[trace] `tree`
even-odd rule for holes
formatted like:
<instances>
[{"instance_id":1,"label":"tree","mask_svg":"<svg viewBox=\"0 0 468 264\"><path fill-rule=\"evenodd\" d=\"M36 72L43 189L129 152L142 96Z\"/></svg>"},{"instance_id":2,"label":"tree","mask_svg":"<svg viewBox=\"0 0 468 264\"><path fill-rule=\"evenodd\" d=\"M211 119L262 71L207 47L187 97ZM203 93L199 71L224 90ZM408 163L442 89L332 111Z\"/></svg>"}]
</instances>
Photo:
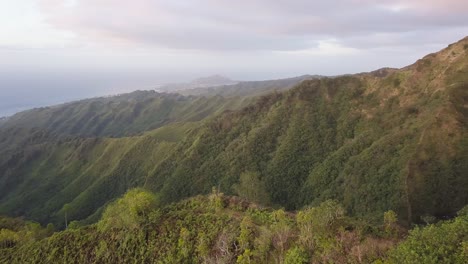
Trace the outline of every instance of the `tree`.
<instances>
[{"instance_id":1,"label":"tree","mask_svg":"<svg viewBox=\"0 0 468 264\"><path fill-rule=\"evenodd\" d=\"M223 200L224 194L218 190L216 187L212 187L212 192L210 196L209 197L210 203L212 208L217 211L222 209L223 207L224 209L224 198Z\"/></svg>"},{"instance_id":2,"label":"tree","mask_svg":"<svg viewBox=\"0 0 468 264\"><path fill-rule=\"evenodd\" d=\"M454 219L447 221L441 221L436 224L432 224L424 227L417 227L410 231L408 237L394 249L389 252L389 257L386 263L457 263L466 263L468 256L468 215L460 215Z\"/></svg>"},{"instance_id":3,"label":"tree","mask_svg":"<svg viewBox=\"0 0 468 264\"><path fill-rule=\"evenodd\" d=\"M48 223L46 227L47 236L48 235L52 235L55 231L55 227L52 223Z\"/></svg>"},{"instance_id":4,"label":"tree","mask_svg":"<svg viewBox=\"0 0 468 264\"><path fill-rule=\"evenodd\" d=\"M81 227L81 226L80 222L79 222L75 220L76 221L71 221L68 226L69 229L77 229Z\"/></svg>"},{"instance_id":5,"label":"tree","mask_svg":"<svg viewBox=\"0 0 468 264\"><path fill-rule=\"evenodd\" d=\"M284 210L280 209L273 212L272 214L274 222L271 226L271 229L273 233L272 238L272 243L274 247L278 250L281 256L283 256L286 247L289 240L293 235L293 231L291 225L292 225L291 221Z\"/></svg>"},{"instance_id":6,"label":"tree","mask_svg":"<svg viewBox=\"0 0 468 264\"><path fill-rule=\"evenodd\" d=\"M250 201L264 205L268 205L270 201L269 200L269 196L266 190L265 183L260 179L260 175L256 172L245 172L240 175L240 181L238 185L234 185L234 189L239 196L245 198Z\"/></svg>"},{"instance_id":7,"label":"tree","mask_svg":"<svg viewBox=\"0 0 468 264\"><path fill-rule=\"evenodd\" d=\"M0 249L4 248L13 247L20 239L18 233L8 229L0 229Z\"/></svg>"},{"instance_id":8,"label":"tree","mask_svg":"<svg viewBox=\"0 0 468 264\"><path fill-rule=\"evenodd\" d=\"M384 213L384 223L385 231L387 235L391 235L394 233L396 225L397 219L397 214L392 210L390 210Z\"/></svg>"},{"instance_id":9,"label":"tree","mask_svg":"<svg viewBox=\"0 0 468 264\"><path fill-rule=\"evenodd\" d=\"M254 228L255 228L254 224L252 220L249 216L244 216L240 224L240 233L238 239L239 245L241 250L246 250L251 248L254 238Z\"/></svg>"},{"instance_id":10,"label":"tree","mask_svg":"<svg viewBox=\"0 0 468 264\"><path fill-rule=\"evenodd\" d=\"M309 257L306 251L303 249L299 247L293 247L287 251L284 261L284 264L304 264L309 263Z\"/></svg>"},{"instance_id":11,"label":"tree","mask_svg":"<svg viewBox=\"0 0 468 264\"><path fill-rule=\"evenodd\" d=\"M123 197L110 204L105 210L101 219L98 223L98 229L102 231L108 230L113 228L128 229L138 229L147 219L153 219L155 214L157 213L156 209L158 204L156 196L152 193L141 188L137 188L128 191Z\"/></svg>"},{"instance_id":12,"label":"tree","mask_svg":"<svg viewBox=\"0 0 468 264\"><path fill-rule=\"evenodd\" d=\"M312 207L301 211L296 215L296 219L299 230L299 240L302 245L308 249L312 250L314 247L318 236L319 237L323 237L332 233L332 229L336 222L344 216L344 210L340 204L335 201L331 200L327 200L316 207Z\"/></svg>"},{"instance_id":13,"label":"tree","mask_svg":"<svg viewBox=\"0 0 468 264\"><path fill-rule=\"evenodd\" d=\"M70 212L71 207L69 203L68 203L64 205L62 210L64 211L65 228L66 230L68 227L68 221L67 217L69 210Z\"/></svg>"}]
</instances>

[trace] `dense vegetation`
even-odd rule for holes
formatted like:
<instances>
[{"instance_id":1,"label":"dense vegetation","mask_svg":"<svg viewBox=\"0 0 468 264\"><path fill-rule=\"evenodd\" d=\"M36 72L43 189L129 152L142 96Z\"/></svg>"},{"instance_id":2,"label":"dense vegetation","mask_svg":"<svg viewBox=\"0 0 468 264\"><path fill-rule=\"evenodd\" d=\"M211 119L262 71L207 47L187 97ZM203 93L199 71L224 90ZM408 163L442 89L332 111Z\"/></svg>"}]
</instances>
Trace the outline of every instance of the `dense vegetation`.
<instances>
[{"instance_id":1,"label":"dense vegetation","mask_svg":"<svg viewBox=\"0 0 468 264\"><path fill-rule=\"evenodd\" d=\"M410 222L419 221L421 216L430 215L438 217L451 215L467 203L468 180L466 176L468 162L466 132L468 119L466 108L468 74L468 53L459 45L454 45L439 53L431 55L402 70L384 70L367 74L305 81L291 90L283 93L274 93L260 98L257 103L238 111L226 113L200 127L179 144L174 152L149 176L145 186L161 193L162 201L169 202L201 193L208 193L212 186L219 186L224 192L243 195L236 190L244 173L252 175L272 205L284 206L288 209L297 209L310 204L316 205L328 199L338 199L352 215L364 216L376 219L385 211L391 209L397 211L403 220Z\"/></svg>"},{"instance_id":2,"label":"dense vegetation","mask_svg":"<svg viewBox=\"0 0 468 264\"><path fill-rule=\"evenodd\" d=\"M236 197L227 197L215 190L210 196L200 196L159 208L158 196L141 189L134 189L127 192L124 197L110 204L97 224L85 226L72 222L67 230L54 233L52 224L43 229L37 224L3 217L0 222L0 262L5 263L294 263L456 263L466 263L468 236L468 214L462 212L453 220L416 228L404 239L404 230L396 224L397 216L392 210L382 215L379 225L372 225L346 216L344 209L337 202L330 200L294 213L259 207Z\"/></svg>"},{"instance_id":3,"label":"dense vegetation","mask_svg":"<svg viewBox=\"0 0 468 264\"><path fill-rule=\"evenodd\" d=\"M88 99L50 107L45 107L22 112L10 117L3 128L38 128L52 132L68 135L75 135L83 137L93 137L98 136L119 137L133 135L161 127L168 124L179 122L192 122L201 120L211 115L227 110L238 109L249 102L234 98L229 100L219 96L206 97L184 96L177 94L158 93L154 91L137 91L117 96Z\"/></svg>"},{"instance_id":4,"label":"dense vegetation","mask_svg":"<svg viewBox=\"0 0 468 264\"><path fill-rule=\"evenodd\" d=\"M209 194L213 186L228 195L237 195L265 206L297 210L310 206L316 207L330 200L336 200L349 215L378 224L385 212L392 210L397 213L400 224L423 223L424 219L453 217L468 201L468 142L467 138L468 118L468 50L464 48L468 38L403 69L383 69L375 72L329 78L318 78L304 81L293 88L256 97L260 90L238 95L187 96L149 92L137 92L115 97L91 99L58 106L27 111L3 120L0 129L0 213L12 216L21 216L46 224L51 222L58 228L64 228L64 216L78 224L91 224L99 220L108 204L131 188L143 187L157 193L157 203L163 206L200 194ZM301 255L301 248L292 249L290 255ZM73 230L52 236L73 236ZM90 226L75 232L83 232L96 227ZM275 86L259 85L269 91ZM101 234L90 231L89 236Z\"/></svg>"}]
</instances>

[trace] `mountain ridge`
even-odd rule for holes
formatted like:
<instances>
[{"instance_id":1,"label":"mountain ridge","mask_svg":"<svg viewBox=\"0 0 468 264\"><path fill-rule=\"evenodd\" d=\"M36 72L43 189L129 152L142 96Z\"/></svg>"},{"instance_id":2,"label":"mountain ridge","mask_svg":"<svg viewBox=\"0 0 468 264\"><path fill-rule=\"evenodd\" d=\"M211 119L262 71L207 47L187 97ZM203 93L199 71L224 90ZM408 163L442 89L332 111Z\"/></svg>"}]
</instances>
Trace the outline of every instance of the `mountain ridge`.
<instances>
[{"instance_id":1,"label":"mountain ridge","mask_svg":"<svg viewBox=\"0 0 468 264\"><path fill-rule=\"evenodd\" d=\"M203 88L217 86L226 86L233 85L238 83L238 81L234 81L226 77L221 75L216 74L211 76L201 77L193 80L187 83L172 83L163 85L157 88L157 90L165 92L177 92L183 90L189 90L199 88Z\"/></svg>"}]
</instances>

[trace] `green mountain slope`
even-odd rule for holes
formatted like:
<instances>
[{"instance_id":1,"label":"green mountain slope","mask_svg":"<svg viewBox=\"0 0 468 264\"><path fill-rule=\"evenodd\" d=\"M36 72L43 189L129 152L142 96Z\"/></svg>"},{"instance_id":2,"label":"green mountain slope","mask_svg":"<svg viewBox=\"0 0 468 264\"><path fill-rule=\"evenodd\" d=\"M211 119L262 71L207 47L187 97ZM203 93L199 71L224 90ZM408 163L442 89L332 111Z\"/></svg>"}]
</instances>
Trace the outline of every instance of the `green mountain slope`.
<instances>
[{"instance_id":1,"label":"green mountain slope","mask_svg":"<svg viewBox=\"0 0 468 264\"><path fill-rule=\"evenodd\" d=\"M305 75L301 76L290 78L274 80L256 81L248 81L240 82L236 84L211 87L195 88L176 91L179 93L185 95L199 95L208 96L219 95L224 97L247 96L255 96L264 95L276 91L284 91L290 89L301 82L307 80L321 78L321 76L313 75Z\"/></svg>"},{"instance_id":2,"label":"green mountain slope","mask_svg":"<svg viewBox=\"0 0 468 264\"><path fill-rule=\"evenodd\" d=\"M237 194L260 203L296 209L334 199L342 203L349 214L376 220L387 210L393 209L407 222L420 221L420 216L429 215L440 217L452 215L468 202L468 172L467 110L468 88L468 38L402 69L383 69L375 72L330 78L308 80L285 92L276 92L260 97L188 97L147 92L139 92L115 98L93 99L60 106L20 113L7 120L0 133L0 213L60 224L65 211L71 220L96 221L105 204L123 194L128 188L143 186L157 193L162 203L166 204L196 195L209 193L214 185L227 194ZM120 136L115 139L102 136Z\"/></svg>"},{"instance_id":3,"label":"green mountain slope","mask_svg":"<svg viewBox=\"0 0 468 264\"><path fill-rule=\"evenodd\" d=\"M1 210L10 214L27 216L42 222L58 222L56 214L61 218L63 208L66 203L74 210L68 213L72 219L83 219L91 215L104 204L123 193L129 188L143 185L147 174L152 172L159 162L172 152L175 143L178 139L175 133L178 129L181 137L192 124L188 123L184 125L173 125L170 136L165 132L168 128L157 130L148 135L122 138L74 138L60 142L41 142L37 144L31 144L16 152L9 158L0 163L0 167L3 172L0 182L0 198L2 202Z\"/></svg>"},{"instance_id":4,"label":"green mountain slope","mask_svg":"<svg viewBox=\"0 0 468 264\"><path fill-rule=\"evenodd\" d=\"M174 153L156 169L146 186L162 193L164 200L171 201L209 191L211 186L220 186L222 190L232 193L242 173L250 172L262 181L272 203L295 209L311 203L316 204L331 198L340 200L351 213L357 215L380 215L384 210L393 209L406 216L409 221L418 220L421 215L428 214L441 216L453 213L467 203L467 115L466 107L468 74L468 52L466 39L436 54L429 55L411 66L400 70L384 70L366 74L306 81L288 92L268 95L262 98L254 105L235 112L225 114L203 127L198 132L182 143Z\"/></svg>"},{"instance_id":5,"label":"green mountain slope","mask_svg":"<svg viewBox=\"0 0 468 264\"><path fill-rule=\"evenodd\" d=\"M151 91L137 91L132 93L113 97L88 99L56 106L25 111L3 120L0 132L0 211L8 214L25 216L43 222L58 221L56 215L61 213L62 208L67 202L74 209L70 214L71 219L83 219L89 216L96 217L93 213L110 200L120 195L128 188L144 184L146 178L161 161L172 152L176 143L182 139L191 128L199 126L196 122L214 116L230 109L238 109L254 101L253 95L244 91L250 98L238 97L226 99L220 96L183 96L175 94L162 94ZM134 136L150 130L145 136ZM129 138L124 135L135 135ZM121 138L112 139L108 136Z\"/></svg>"},{"instance_id":6,"label":"green mountain slope","mask_svg":"<svg viewBox=\"0 0 468 264\"><path fill-rule=\"evenodd\" d=\"M137 91L132 93L104 98L88 99L51 107L47 107L21 112L12 116L3 124L2 128L38 128L61 134L84 136L88 137L99 136L108 136L117 137L133 135L158 128L162 126L176 122L186 122L199 121L215 113L238 108L248 103L240 98L228 100L220 96L210 97L182 96L178 94L172 94L158 93L154 91Z\"/></svg>"},{"instance_id":7,"label":"green mountain slope","mask_svg":"<svg viewBox=\"0 0 468 264\"><path fill-rule=\"evenodd\" d=\"M8 128L38 128L63 134L91 137L96 136L108 136L117 137L133 135L154 129L175 122L188 122L199 121L211 115L220 113L226 110L233 110L244 107L253 102L252 98L270 92L287 90L304 80L320 77L307 75L292 78L251 82L243 82L233 85L201 88L176 91L179 93L160 93L153 91L137 91L117 96L103 97L82 100L55 106L38 108L18 113L8 118L0 118L0 126Z\"/></svg>"}]
</instances>

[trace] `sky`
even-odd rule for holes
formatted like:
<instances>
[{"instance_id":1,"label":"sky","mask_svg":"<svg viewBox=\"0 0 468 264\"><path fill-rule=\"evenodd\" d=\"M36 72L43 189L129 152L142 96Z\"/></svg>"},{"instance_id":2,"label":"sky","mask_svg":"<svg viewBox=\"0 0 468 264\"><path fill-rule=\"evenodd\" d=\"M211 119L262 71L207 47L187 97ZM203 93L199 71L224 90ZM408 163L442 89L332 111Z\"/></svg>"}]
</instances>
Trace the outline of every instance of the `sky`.
<instances>
[{"instance_id":1,"label":"sky","mask_svg":"<svg viewBox=\"0 0 468 264\"><path fill-rule=\"evenodd\" d=\"M336 0L319 1L303 0L194 0L190 1L156 0L0 0L0 109L0 116L9 115L20 110L88 97L120 93L140 89L151 89L160 84L170 82L182 82L207 75L220 74L236 80L252 80L275 79L308 74L335 75L375 70L382 67L400 67L408 65L426 54L437 51L468 35L468 0Z\"/></svg>"}]
</instances>

